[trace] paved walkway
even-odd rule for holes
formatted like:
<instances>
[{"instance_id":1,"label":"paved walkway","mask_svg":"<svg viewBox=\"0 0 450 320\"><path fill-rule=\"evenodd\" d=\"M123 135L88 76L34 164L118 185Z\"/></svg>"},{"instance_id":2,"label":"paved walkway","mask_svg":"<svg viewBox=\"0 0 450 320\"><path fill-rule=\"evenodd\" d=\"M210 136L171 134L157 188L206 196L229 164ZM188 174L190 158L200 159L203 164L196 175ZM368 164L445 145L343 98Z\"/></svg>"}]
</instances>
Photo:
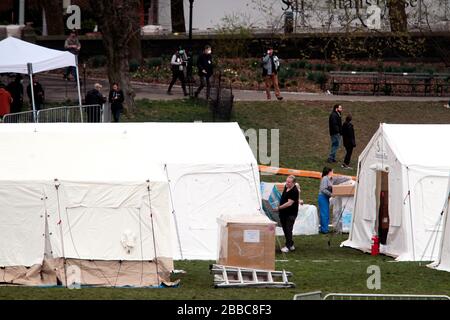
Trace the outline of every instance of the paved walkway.
<instances>
[{"instance_id":1,"label":"paved walkway","mask_svg":"<svg viewBox=\"0 0 450 320\"><path fill-rule=\"evenodd\" d=\"M336 95L320 93L292 92L282 92L284 100L303 101L328 101L332 102L339 101L357 101L372 102L395 101L428 102L436 101L445 102L449 101L450 97L419 97L397 96L370 96ZM74 81L64 81L61 76L47 74L37 75L46 92L46 97L47 101L61 102L68 99L73 100L77 99L77 91ZM166 92L168 85L160 84L150 84L139 82L131 82L135 90L137 99L162 100L170 100L183 98L182 90L180 86L174 86L172 91L174 95L167 95ZM265 95L264 91L246 90L233 90L235 101L266 101ZM86 91L93 87L94 83L99 81L103 86L103 92L106 96L109 91L109 86L107 80L92 79L88 79L86 88L82 87L81 95L84 96Z\"/></svg>"}]
</instances>

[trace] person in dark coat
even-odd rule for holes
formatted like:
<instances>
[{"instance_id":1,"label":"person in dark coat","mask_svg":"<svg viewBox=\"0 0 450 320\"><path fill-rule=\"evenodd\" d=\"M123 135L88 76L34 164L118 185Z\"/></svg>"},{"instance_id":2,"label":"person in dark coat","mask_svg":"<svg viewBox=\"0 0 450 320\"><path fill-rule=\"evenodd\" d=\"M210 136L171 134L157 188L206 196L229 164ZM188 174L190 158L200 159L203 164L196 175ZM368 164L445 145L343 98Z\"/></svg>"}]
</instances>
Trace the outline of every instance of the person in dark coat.
<instances>
[{"instance_id":1,"label":"person in dark coat","mask_svg":"<svg viewBox=\"0 0 450 320\"><path fill-rule=\"evenodd\" d=\"M299 191L295 184L296 180L295 176L291 175L287 177L285 186L280 200L280 205L274 210L279 212L280 221L282 226L286 241L285 246L281 248L281 252L286 253L290 251L294 251L295 249L293 238L293 227L298 214L299 198Z\"/></svg>"},{"instance_id":2,"label":"person in dark coat","mask_svg":"<svg viewBox=\"0 0 450 320\"><path fill-rule=\"evenodd\" d=\"M44 90L42 86L37 80L36 78L33 78L33 90L35 106L36 111L38 111L42 109L45 99L45 94ZM30 83L27 87L27 94L30 102L31 108L32 106L32 98L31 87Z\"/></svg>"},{"instance_id":3,"label":"person in dark coat","mask_svg":"<svg viewBox=\"0 0 450 320\"><path fill-rule=\"evenodd\" d=\"M113 117L114 122L119 122L120 118L120 114L122 113L124 109L123 105L124 99L124 94L122 90L119 87L118 83L113 83L112 89L110 90L109 95L109 101L111 105L111 109Z\"/></svg>"},{"instance_id":4,"label":"person in dark coat","mask_svg":"<svg viewBox=\"0 0 450 320\"><path fill-rule=\"evenodd\" d=\"M206 86L207 87L206 98L209 99L210 93L210 78L213 74L213 65L211 51L212 53L211 46L206 45L202 54L198 58L197 63L198 73L200 80L200 85L194 94L196 98L197 98L202 89Z\"/></svg>"},{"instance_id":5,"label":"person in dark coat","mask_svg":"<svg viewBox=\"0 0 450 320\"><path fill-rule=\"evenodd\" d=\"M13 99L13 101L11 105L11 113L17 113L22 111L23 105L23 96L24 92L23 81L22 75L18 74L13 81L9 83L6 89L9 91Z\"/></svg>"},{"instance_id":6,"label":"person in dark coat","mask_svg":"<svg viewBox=\"0 0 450 320\"><path fill-rule=\"evenodd\" d=\"M342 164L342 168L349 169L353 169L349 166L351 158L353 149L353 148L357 147L356 146L355 136L353 124L351 123L352 119L352 115L350 113L346 118L344 123L342 127L342 130L343 144L346 150L346 154L344 159L344 163Z\"/></svg>"},{"instance_id":7,"label":"person in dark coat","mask_svg":"<svg viewBox=\"0 0 450 320\"><path fill-rule=\"evenodd\" d=\"M87 109L88 123L97 122L101 122L101 112L102 106L106 101L106 97L100 92L102 85L98 83L94 84L94 88L88 91L85 98L85 104L88 105Z\"/></svg>"},{"instance_id":8,"label":"person in dark coat","mask_svg":"<svg viewBox=\"0 0 450 320\"><path fill-rule=\"evenodd\" d=\"M332 163L336 162L336 154L340 144L342 132L342 124L341 115L343 110L342 105L336 104L333 108L332 112L329 117L329 132L331 140L331 148L330 153L328 159L328 163Z\"/></svg>"}]
</instances>

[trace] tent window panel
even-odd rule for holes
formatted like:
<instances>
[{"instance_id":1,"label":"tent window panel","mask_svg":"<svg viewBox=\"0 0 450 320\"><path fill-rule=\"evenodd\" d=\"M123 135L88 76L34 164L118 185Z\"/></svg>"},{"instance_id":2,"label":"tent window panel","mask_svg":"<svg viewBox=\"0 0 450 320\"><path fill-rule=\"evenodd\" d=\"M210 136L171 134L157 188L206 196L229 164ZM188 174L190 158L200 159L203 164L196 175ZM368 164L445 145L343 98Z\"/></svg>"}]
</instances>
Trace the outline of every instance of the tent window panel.
<instances>
[{"instance_id":1,"label":"tent window panel","mask_svg":"<svg viewBox=\"0 0 450 320\"><path fill-rule=\"evenodd\" d=\"M362 212L364 220L369 221L375 221L376 219L377 206L376 191L376 172L372 170L366 170L362 172L359 181L359 186L360 190L357 195L360 199L357 205L360 206L364 206L359 208Z\"/></svg>"},{"instance_id":2,"label":"tent window panel","mask_svg":"<svg viewBox=\"0 0 450 320\"><path fill-rule=\"evenodd\" d=\"M390 226L396 227L400 227L402 223L403 207L403 202L404 200L402 196L402 188L401 177L395 175L398 171L392 171L389 175L389 198Z\"/></svg>"},{"instance_id":3,"label":"tent window panel","mask_svg":"<svg viewBox=\"0 0 450 320\"><path fill-rule=\"evenodd\" d=\"M251 183L242 176L236 173L203 173L205 174L188 175L181 178L177 183L178 186L190 186L185 188L185 193L182 197L181 202L177 204L177 207L183 207L186 213L187 223L190 229L209 230L217 230L217 223L216 218L224 214L230 215L243 214L250 214L255 213L245 204L252 195ZM177 200L179 193L182 189L176 189Z\"/></svg>"},{"instance_id":4,"label":"tent window panel","mask_svg":"<svg viewBox=\"0 0 450 320\"><path fill-rule=\"evenodd\" d=\"M124 207L139 208L141 205L143 200L147 195L146 190L146 186L142 185L138 185L122 186L124 185L80 184L73 185L65 183L60 187L61 191L65 196L67 207L76 207L81 206L88 207L111 208L119 208Z\"/></svg>"},{"instance_id":5,"label":"tent window panel","mask_svg":"<svg viewBox=\"0 0 450 320\"><path fill-rule=\"evenodd\" d=\"M414 213L423 212L422 220L426 231L439 231L442 227L441 213L444 205L448 186L448 178L446 177L429 176L421 179L414 187L412 192L415 208Z\"/></svg>"},{"instance_id":6,"label":"tent window panel","mask_svg":"<svg viewBox=\"0 0 450 320\"><path fill-rule=\"evenodd\" d=\"M121 208L117 209L109 208L91 208L80 207L76 208L66 208L67 214L64 214L63 227L65 254L67 258L104 260L151 260L154 258L153 249L153 240L149 223L143 223L143 220L147 218L139 209L131 208Z\"/></svg>"},{"instance_id":7,"label":"tent window panel","mask_svg":"<svg viewBox=\"0 0 450 320\"><path fill-rule=\"evenodd\" d=\"M43 192L38 188L32 188L13 185L0 185L0 241L1 245L0 256L0 266L29 266L42 262L44 255L46 237L45 236L45 212L46 212Z\"/></svg>"}]
</instances>

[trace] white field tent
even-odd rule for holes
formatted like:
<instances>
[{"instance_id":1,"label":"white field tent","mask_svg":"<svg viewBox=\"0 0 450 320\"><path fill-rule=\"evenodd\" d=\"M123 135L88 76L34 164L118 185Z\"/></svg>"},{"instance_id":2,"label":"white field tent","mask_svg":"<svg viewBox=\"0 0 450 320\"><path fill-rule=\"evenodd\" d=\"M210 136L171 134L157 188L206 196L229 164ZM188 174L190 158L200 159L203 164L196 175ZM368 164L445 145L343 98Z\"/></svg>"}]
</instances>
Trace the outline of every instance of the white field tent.
<instances>
[{"instance_id":1,"label":"white field tent","mask_svg":"<svg viewBox=\"0 0 450 320\"><path fill-rule=\"evenodd\" d=\"M443 233L439 249L438 259L428 266L435 269L450 272L450 204L450 192L449 197L446 206L445 215L443 219L445 221L444 225Z\"/></svg>"},{"instance_id":2,"label":"white field tent","mask_svg":"<svg viewBox=\"0 0 450 320\"><path fill-rule=\"evenodd\" d=\"M173 267L172 259L216 259L218 246L217 219L220 215L260 214L259 174L255 159L241 130L236 123L107 123L103 124L45 123L39 124L4 124L0 126L0 226L0 266L6 268L0 271L0 282L30 284L53 284L57 279L64 279L67 267L74 264L81 267L82 284L114 286L124 285L141 286L155 285L167 279ZM59 273L49 272L55 264L59 265ZM46 275L42 280L39 272ZM60 267L64 261L66 268Z\"/></svg>"},{"instance_id":3,"label":"white field tent","mask_svg":"<svg viewBox=\"0 0 450 320\"><path fill-rule=\"evenodd\" d=\"M445 142L446 137L450 136L450 125L400 125L382 124L360 156L358 163L358 174L351 231L348 239L342 245L370 252L372 235L379 233L379 227L385 225L386 238L380 247L380 253L395 257L397 261L436 261L442 236L443 218L443 209L447 200L450 169L450 150ZM387 195L382 198L381 194Z\"/></svg>"},{"instance_id":4,"label":"white field tent","mask_svg":"<svg viewBox=\"0 0 450 320\"><path fill-rule=\"evenodd\" d=\"M0 73L13 73L28 74L30 77L30 83L32 83L33 74L70 66L76 67L79 104L81 105L81 95L78 69L76 56L70 52L51 49L33 44L13 37L8 37L0 42ZM34 100L33 98L33 111L35 111ZM31 88L33 97L34 97L33 86Z\"/></svg>"}]
</instances>

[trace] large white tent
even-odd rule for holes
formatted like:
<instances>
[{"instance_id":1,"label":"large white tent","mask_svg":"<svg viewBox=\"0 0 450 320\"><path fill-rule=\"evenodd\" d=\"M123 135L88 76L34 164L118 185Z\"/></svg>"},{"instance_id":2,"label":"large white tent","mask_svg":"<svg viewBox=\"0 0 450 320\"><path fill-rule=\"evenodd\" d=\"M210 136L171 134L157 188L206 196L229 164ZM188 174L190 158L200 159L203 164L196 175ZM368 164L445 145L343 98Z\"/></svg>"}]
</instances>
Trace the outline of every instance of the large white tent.
<instances>
[{"instance_id":1,"label":"large white tent","mask_svg":"<svg viewBox=\"0 0 450 320\"><path fill-rule=\"evenodd\" d=\"M0 42L0 73L13 73L28 74L32 81L33 74L56 69L71 66L76 68L79 103L81 106L81 95L78 69L76 56L70 52L51 49L37 45L12 37L8 37ZM35 111L34 102L33 104L33 111Z\"/></svg>"},{"instance_id":2,"label":"large white tent","mask_svg":"<svg viewBox=\"0 0 450 320\"><path fill-rule=\"evenodd\" d=\"M438 270L446 271L450 272L450 204L450 192L449 197L446 206L446 210L443 212L444 216L443 218L444 222L444 226L443 233L441 241L439 245L439 253L437 259L433 263L428 266Z\"/></svg>"},{"instance_id":3,"label":"large white tent","mask_svg":"<svg viewBox=\"0 0 450 320\"><path fill-rule=\"evenodd\" d=\"M62 259L68 264L83 265L86 270L103 270L88 276L90 284L111 285L117 274L117 266L99 264L126 262L135 275L143 272L140 263L147 261L166 261L159 264L160 272L172 269L171 257L187 259L216 259L218 246L217 219L220 215L249 215L260 214L259 174L255 159L238 124L176 123L64 124L3 124L0 128L0 168L0 266L10 268L42 266L43 260ZM20 278L23 283L35 284L37 280L23 281L25 270L21 273L9 274L12 280ZM139 281L125 276L127 284L144 285ZM89 262L95 266L85 266Z\"/></svg>"},{"instance_id":4,"label":"large white tent","mask_svg":"<svg viewBox=\"0 0 450 320\"><path fill-rule=\"evenodd\" d=\"M360 156L358 164L358 173L351 232L347 241L342 245L369 252L371 248L371 239L374 234L380 234L380 226L387 235L385 241L380 247L380 252L394 257L399 261L434 261L437 257L442 234L443 220L443 209L447 200L450 169L450 150L443 141L450 135L450 125L400 125L382 124Z\"/></svg>"}]
</instances>

